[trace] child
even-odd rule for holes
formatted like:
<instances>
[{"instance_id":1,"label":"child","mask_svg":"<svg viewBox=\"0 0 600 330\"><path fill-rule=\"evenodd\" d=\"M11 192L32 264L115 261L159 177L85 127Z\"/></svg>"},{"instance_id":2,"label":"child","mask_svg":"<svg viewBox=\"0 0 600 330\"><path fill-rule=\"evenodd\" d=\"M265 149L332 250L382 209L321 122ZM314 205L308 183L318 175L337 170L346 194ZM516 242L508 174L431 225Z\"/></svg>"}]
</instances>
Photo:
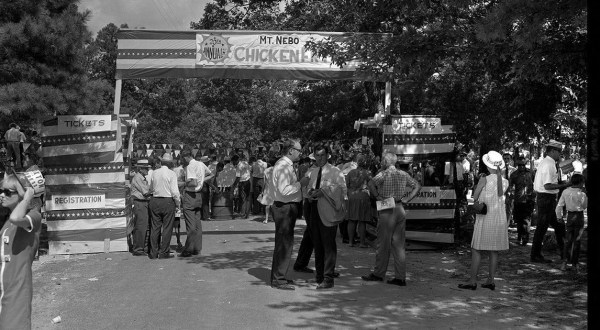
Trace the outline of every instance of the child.
<instances>
[{"instance_id":1,"label":"child","mask_svg":"<svg viewBox=\"0 0 600 330\"><path fill-rule=\"evenodd\" d=\"M584 217L583 212L587 207L588 200L586 194L582 191L583 183L583 176L578 173L571 176L571 187L564 190L556 207L557 219L563 219L563 207L567 209L566 230L566 243L564 247L564 254L565 258L560 270L567 270L567 263L571 263L575 270L578 271L578 260L580 248L580 241L584 225Z\"/></svg>"}]
</instances>

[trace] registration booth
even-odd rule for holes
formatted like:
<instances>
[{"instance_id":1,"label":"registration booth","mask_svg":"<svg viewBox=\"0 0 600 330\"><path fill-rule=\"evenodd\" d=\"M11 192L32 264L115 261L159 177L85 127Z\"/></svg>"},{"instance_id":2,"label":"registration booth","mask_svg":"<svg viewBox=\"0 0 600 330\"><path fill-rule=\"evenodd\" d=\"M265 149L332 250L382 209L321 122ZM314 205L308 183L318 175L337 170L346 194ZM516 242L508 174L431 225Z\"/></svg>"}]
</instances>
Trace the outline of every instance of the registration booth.
<instances>
[{"instance_id":1,"label":"registration booth","mask_svg":"<svg viewBox=\"0 0 600 330\"><path fill-rule=\"evenodd\" d=\"M439 117L415 115L387 115L383 113L378 113L374 117L355 121L355 129L362 131L363 140L371 139L376 155L382 155L385 151L397 154L399 166L410 174L420 183L422 187L418 195L405 206L407 220L406 227L406 239L415 242L438 243L454 243L455 231L455 220L456 195L453 188L443 186L444 174L444 165L451 160L456 140L456 135L451 125L444 125ZM409 194L408 190L405 195Z\"/></svg>"}]
</instances>

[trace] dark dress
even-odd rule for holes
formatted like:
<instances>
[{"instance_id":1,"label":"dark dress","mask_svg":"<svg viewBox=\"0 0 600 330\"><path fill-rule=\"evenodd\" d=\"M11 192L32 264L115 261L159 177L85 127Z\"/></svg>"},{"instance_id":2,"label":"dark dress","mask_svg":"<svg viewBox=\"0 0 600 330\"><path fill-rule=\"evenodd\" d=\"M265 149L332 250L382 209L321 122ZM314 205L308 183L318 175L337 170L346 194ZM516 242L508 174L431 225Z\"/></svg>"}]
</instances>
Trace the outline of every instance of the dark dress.
<instances>
[{"instance_id":1,"label":"dark dress","mask_svg":"<svg viewBox=\"0 0 600 330\"><path fill-rule=\"evenodd\" d=\"M347 175L346 180L348 199L347 215L346 218L348 220L363 221L367 222L371 220L371 207L370 198L366 188L366 183L370 180L371 176L368 170L358 168L350 171Z\"/></svg>"},{"instance_id":2,"label":"dark dress","mask_svg":"<svg viewBox=\"0 0 600 330\"><path fill-rule=\"evenodd\" d=\"M31 220L32 226L30 233L23 228L17 226L10 221L6 221L0 232L1 236L1 250L0 254L2 271L0 277L1 286L0 297L0 329L31 329L31 308L33 292L32 285L32 264L39 242L39 234L41 227L41 214L36 210L30 210L27 214Z\"/></svg>"}]
</instances>

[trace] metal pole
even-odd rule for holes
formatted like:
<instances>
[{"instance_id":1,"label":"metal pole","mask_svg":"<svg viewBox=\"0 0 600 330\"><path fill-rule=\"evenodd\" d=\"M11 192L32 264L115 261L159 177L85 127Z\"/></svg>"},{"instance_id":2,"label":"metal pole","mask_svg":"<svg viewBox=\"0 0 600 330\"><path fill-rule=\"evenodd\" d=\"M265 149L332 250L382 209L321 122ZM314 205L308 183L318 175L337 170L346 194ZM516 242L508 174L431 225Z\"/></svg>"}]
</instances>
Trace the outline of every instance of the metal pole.
<instances>
[{"instance_id":1,"label":"metal pole","mask_svg":"<svg viewBox=\"0 0 600 330\"><path fill-rule=\"evenodd\" d=\"M121 78L116 80L115 89L114 109L114 114L119 115L120 111L121 94L122 86L122 82Z\"/></svg>"},{"instance_id":2,"label":"metal pole","mask_svg":"<svg viewBox=\"0 0 600 330\"><path fill-rule=\"evenodd\" d=\"M389 116L391 113L391 81L387 81L385 87L385 114Z\"/></svg>"}]
</instances>

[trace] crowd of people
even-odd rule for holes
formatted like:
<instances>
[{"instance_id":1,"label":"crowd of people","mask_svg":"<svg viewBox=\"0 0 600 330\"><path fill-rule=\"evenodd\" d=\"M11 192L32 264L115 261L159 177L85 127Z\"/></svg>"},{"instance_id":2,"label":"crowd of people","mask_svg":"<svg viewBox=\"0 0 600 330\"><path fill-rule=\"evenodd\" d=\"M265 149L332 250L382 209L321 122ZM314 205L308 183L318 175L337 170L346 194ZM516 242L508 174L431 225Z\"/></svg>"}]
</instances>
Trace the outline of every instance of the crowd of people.
<instances>
[{"instance_id":1,"label":"crowd of people","mask_svg":"<svg viewBox=\"0 0 600 330\"><path fill-rule=\"evenodd\" d=\"M481 257L480 251L490 251L490 277L485 286L492 287L498 256L497 251L508 249L508 225L517 226L518 244L527 245L533 212L537 209L537 224L531 251L531 262L549 262L539 253L548 226L553 226L561 253L562 269L577 268L579 244L583 227L583 214L577 216L585 207L583 202L573 205L576 196L581 199L585 196L583 185L585 167L575 162L574 169L565 178L559 165L562 145L554 140L546 146L546 158L534 165L522 154L514 160L511 154L491 151L481 158L485 166L481 174L473 153L457 151L452 161L439 163L429 161L412 166L398 162L396 156L385 152L381 160L361 150L344 150L334 159L328 143L311 145L309 157L298 141L290 140L284 144L278 159L261 154L246 156L243 152L221 160L198 155L195 160L188 149L183 151L179 160L174 160L171 155L138 160L131 183L135 217L131 226L132 254L154 258L172 258L168 245L172 232L176 232L179 256L183 258L200 254L202 247L202 221L212 221L215 197L227 193L233 204L233 216L246 219L251 215L265 215L264 223L275 221L276 234L271 283L273 287L284 289L294 288L286 276L290 262L293 240L293 229L297 218L304 218L307 225L293 267L294 271L314 273L320 289L332 287L336 276L335 261L337 252L336 239L338 228L343 242L353 247L367 248L366 223L376 223L377 245L376 265L373 273L363 276L365 281L384 280L390 253L394 256L395 277L388 283L406 285L404 244L406 227L404 204L410 201L422 186L438 186L456 190L457 208L467 204L467 197L486 204L489 213L476 215L472 239L473 265L470 282L475 280ZM182 245L178 229L181 216L185 221L187 233L186 243ZM377 210L377 202L393 198L394 207ZM315 270L307 268L313 251L315 256Z\"/></svg>"},{"instance_id":2,"label":"crowd of people","mask_svg":"<svg viewBox=\"0 0 600 330\"><path fill-rule=\"evenodd\" d=\"M494 291L499 252L509 248L508 228L513 217L517 230L519 243L527 245L532 214L537 209L537 221L531 251L531 262L542 263L553 262L541 254L544 237L549 226L553 227L560 253L562 270L578 269L581 238L584 228L584 213L588 203L585 189L587 167L576 157L565 163L562 158L563 144L553 140L546 144L544 158L528 167L526 158L519 154L514 162L510 153L488 152L480 158L485 166L480 174L476 172L478 166L465 159L470 153L457 152L453 162L439 164L430 161L416 166L401 165L396 154L384 152L381 158L357 150L345 153L336 162L328 143L312 144L310 156L302 157L305 150L297 139L284 142L279 159L266 159L265 155L252 155L248 160L242 152L222 161L204 156L193 157L190 150L183 150L178 160L169 154L136 161L131 180L131 196L134 214L129 225L131 237L131 253L135 256L146 256L152 259L174 258L170 248L172 233L176 232L180 259L202 254L202 222L211 220L214 197L227 192L233 201L235 215L247 220L250 214L265 214L265 221L272 219L275 225L275 241L272 260L270 284L274 289L295 290L294 280L289 277L296 220L301 217L307 222L293 267L296 272L314 273L318 290L331 289L340 273L336 271L338 227L343 241L353 247L368 248L364 226L376 219L375 257L373 271L360 277L365 281L385 281L391 254L393 258L394 276L386 281L391 285L406 286L406 204L412 200L424 185L439 185L455 189L459 207L471 187L473 200L486 206L486 212L477 211L471 243L472 262L469 280L458 285L461 289L475 290L483 251L488 251L490 260L487 281L480 286ZM3 249L1 283L0 328L9 328L15 324L29 324L31 315L32 284L31 267L39 242L42 199L35 196L32 186L21 173L5 175L0 188L0 214L2 239L7 248ZM187 230L186 241L182 244L178 229L182 216ZM307 267L314 253L315 269Z\"/></svg>"},{"instance_id":3,"label":"crowd of people","mask_svg":"<svg viewBox=\"0 0 600 330\"><path fill-rule=\"evenodd\" d=\"M4 173L9 168L19 171L34 165L38 164L40 159L36 151L41 145L41 140L36 130L24 129L15 123L10 123L9 128L0 139L1 144L0 145L0 173ZM28 148L29 145L33 145L33 148Z\"/></svg>"}]
</instances>

